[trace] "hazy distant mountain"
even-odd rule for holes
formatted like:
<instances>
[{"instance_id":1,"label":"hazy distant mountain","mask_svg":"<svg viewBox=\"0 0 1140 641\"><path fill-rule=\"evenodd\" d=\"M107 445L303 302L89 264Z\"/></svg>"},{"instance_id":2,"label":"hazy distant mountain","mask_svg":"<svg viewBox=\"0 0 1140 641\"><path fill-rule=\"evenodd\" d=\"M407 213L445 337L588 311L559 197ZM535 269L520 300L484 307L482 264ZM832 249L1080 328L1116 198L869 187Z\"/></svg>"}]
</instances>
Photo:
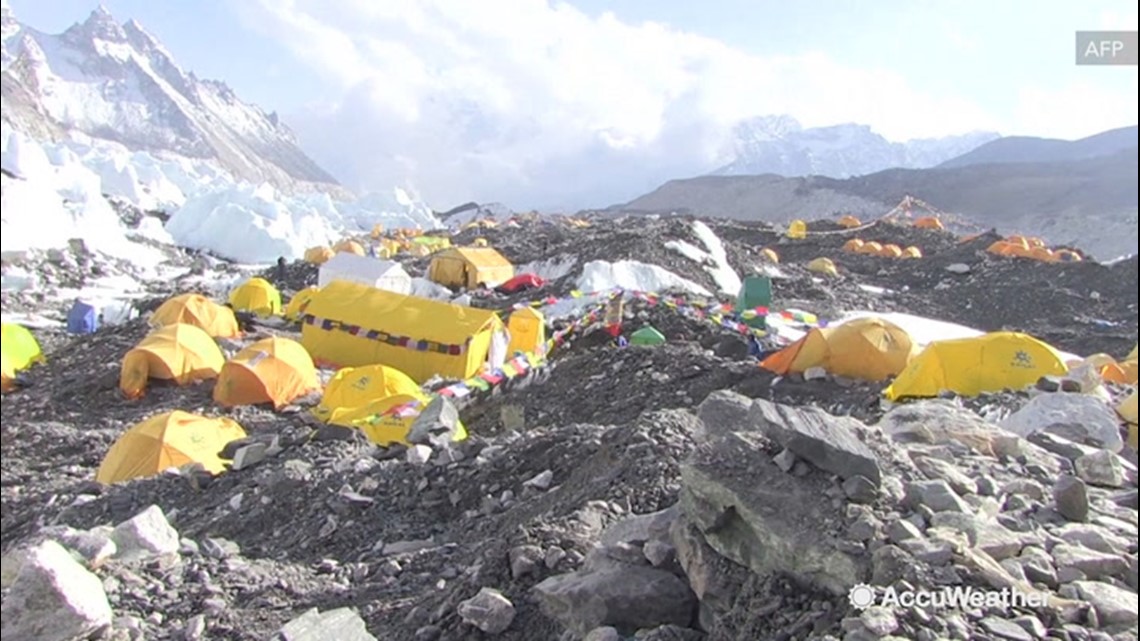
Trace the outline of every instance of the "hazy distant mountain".
<instances>
[{"instance_id":1,"label":"hazy distant mountain","mask_svg":"<svg viewBox=\"0 0 1140 641\"><path fill-rule=\"evenodd\" d=\"M915 170L895 169L848 179L817 177L788 178L772 175L735 177L709 176L667 182L652 192L613 209L648 213L679 212L739 219L785 222L795 218L814 218L844 212L868 218L884 214L909 193L945 211L956 213L976 222L980 228L995 227L1006 233L1020 232L1040 235L1056 243L1072 243L1103 259L1137 252L1138 161L1136 147L1111 155L1063 162L1013 163L980 166L946 167Z\"/></svg>"},{"instance_id":2,"label":"hazy distant mountain","mask_svg":"<svg viewBox=\"0 0 1140 641\"><path fill-rule=\"evenodd\" d=\"M922 168L934 166L970 151L997 138L998 134L991 132L977 132L951 137L913 140L901 143L891 142L864 125L850 124L805 129L789 115L755 117L734 127L732 161L715 171L712 175L752 175L773 174L783 176L819 175L840 178L871 173L890 168Z\"/></svg>"},{"instance_id":3,"label":"hazy distant mountain","mask_svg":"<svg viewBox=\"0 0 1140 641\"><path fill-rule=\"evenodd\" d=\"M1138 147L1138 126L1132 126L1107 131L1075 141L1022 136L1001 138L987 143L971 151L942 163L939 167L960 167L972 165L1003 163L1071 161L1110 155Z\"/></svg>"}]
</instances>

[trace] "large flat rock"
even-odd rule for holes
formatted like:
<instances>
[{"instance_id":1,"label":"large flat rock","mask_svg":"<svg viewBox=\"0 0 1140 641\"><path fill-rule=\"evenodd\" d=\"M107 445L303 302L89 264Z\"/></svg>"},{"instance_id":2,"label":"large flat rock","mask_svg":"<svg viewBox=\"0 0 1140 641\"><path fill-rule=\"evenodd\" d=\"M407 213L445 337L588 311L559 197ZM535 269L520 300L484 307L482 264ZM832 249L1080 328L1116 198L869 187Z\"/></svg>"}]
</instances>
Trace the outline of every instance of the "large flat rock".
<instances>
[{"instance_id":1,"label":"large flat rock","mask_svg":"<svg viewBox=\"0 0 1140 641\"><path fill-rule=\"evenodd\" d=\"M750 417L765 434L794 453L817 467L846 479L856 476L863 476L878 486L882 477L876 454L858 438L858 430L866 427L854 418L834 416L816 408L808 407L795 407L773 403L763 399L755 399L750 407Z\"/></svg>"}]
</instances>

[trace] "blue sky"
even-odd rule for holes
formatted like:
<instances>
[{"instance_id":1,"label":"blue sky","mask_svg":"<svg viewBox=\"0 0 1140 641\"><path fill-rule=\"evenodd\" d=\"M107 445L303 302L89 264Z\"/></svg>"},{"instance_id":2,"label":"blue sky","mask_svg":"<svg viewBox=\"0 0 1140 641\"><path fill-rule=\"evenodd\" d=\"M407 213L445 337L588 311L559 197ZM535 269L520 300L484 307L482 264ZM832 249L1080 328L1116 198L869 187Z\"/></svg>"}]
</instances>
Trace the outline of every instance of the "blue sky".
<instances>
[{"instance_id":1,"label":"blue sky","mask_svg":"<svg viewBox=\"0 0 1140 641\"><path fill-rule=\"evenodd\" d=\"M529 0L108 0L103 3L119 20L136 19L167 46L183 69L228 82L242 98L283 114L315 157L356 188L407 176L439 198L458 198L484 190L535 193L569 172L599 172L591 180L651 182L681 172L698 172L723 156L727 127L748 116L787 112L808 126L857 121L894 140L985 130L1073 138L1137 122L1137 67L1078 67L1073 63L1075 30L1136 27L1136 4L1118 0L805 0L799 3L758 0L574 0L568 4ZM95 3L81 0L8 0L18 20L54 33L87 16ZM630 164L653 165L654 172L632 175Z\"/></svg>"}]
</instances>

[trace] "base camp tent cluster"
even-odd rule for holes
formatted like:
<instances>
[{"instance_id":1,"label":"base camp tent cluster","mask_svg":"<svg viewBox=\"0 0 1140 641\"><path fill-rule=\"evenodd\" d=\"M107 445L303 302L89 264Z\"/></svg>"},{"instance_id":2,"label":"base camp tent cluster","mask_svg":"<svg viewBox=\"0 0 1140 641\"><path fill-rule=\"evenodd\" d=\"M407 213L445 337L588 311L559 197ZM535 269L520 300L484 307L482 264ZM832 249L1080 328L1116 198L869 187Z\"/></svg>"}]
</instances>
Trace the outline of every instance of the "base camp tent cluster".
<instances>
[{"instance_id":1,"label":"base camp tent cluster","mask_svg":"<svg viewBox=\"0 0 1140 641\"><path fill-rule=\"evenodd\" d=\"M843 250L852 253L890 258L922 258L923 254L918 247L910 246L903 248L895 244L872 241L867 242L858 238L854 238L847 241L843 246Z\"/></svg>"}]
</instances>

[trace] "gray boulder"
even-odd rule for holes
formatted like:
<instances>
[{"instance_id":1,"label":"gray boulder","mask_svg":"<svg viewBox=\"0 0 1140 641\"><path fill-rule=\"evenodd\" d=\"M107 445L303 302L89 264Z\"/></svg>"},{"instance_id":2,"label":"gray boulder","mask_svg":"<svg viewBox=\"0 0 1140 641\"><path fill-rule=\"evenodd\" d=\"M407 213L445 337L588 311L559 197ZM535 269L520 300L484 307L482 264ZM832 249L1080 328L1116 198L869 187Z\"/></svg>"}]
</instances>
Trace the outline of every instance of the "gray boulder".
<instances>
[{"instance_id":1,"label":"gray boulder","mask_svg":"<svg viewBox=\"0 0 1140 641\"><path fill-rule=\"evenodd\" d=\"M513 604L497 590L484 587L474 596L459 603L457 613L464 622L469 624L488 634L498 634L508 629L515 617L515 609Z\"/></svg>"},{"instance_id":2,"label":"gray boulder","mask_svg":"<svg viewBox=\"0 0 1140 641\"><path fill-rule=\"evenodd\" d=\"M695 595L686 583L672 573L647 566L608 567L595 572L578 572L551 577L533 587L540 606L547 615L561 622L568 629L582 637L600 626L612 626L627 635L640 628L648 628L671 623L687 627L693 619L697 603Z\"/></svg>"},{"instance_id":3,"label":"gray boulder","mask_svg":"<svg viewBox=\"0 0 1140 641\"><path fill-rule=\"evenodd\" d=\"M748 430L752 422L749 416L753 400L738 393L728 390L718 390L709 394L706 398L698 407L696 413L704 426L693 436L699 441L707 440L714 437L723 436L732 432Z\"/></svg>"},{"instance_id":4,"label":"gray boulder","mask_svg":"<svg viewBox=\"0 0 1140 641\"><path fill-rule=\"evenodd\" d=\"M803 408L777 404L761 399L755 399L751 406L750 417L768 437L817 467L845 479L857 476L865 477L877 486L881 483L882 476L876 455L858 437L858 431L866 426L852 418L834 416L816 408L808 407Z\"/></svg>"},{"instance_id":5,"label":"gray boulder","mask_svg":"<svg viewBox=\"0 0 1140 641\"><path fill-rule=\"evenodd\" d=\"M1112 408L1104 401L1091 395L1066 393L1046 393L1035 397L1000 424L1002 428L1024 437L1040 431L1056 434L1073 441L1097 446L1113 452L1120 452L1124 444L1120 434L1118 419Z\"/></svg>"},{"instance_id":6,"label":"gray boulder","mask_svg":"<svg viewBox=\"0 0 1140 641\"><path fill-rule=\"evenodd\" d=\"M438 396L430 402L413 422L407 436L408 443L444 447L452 442L460 424L459 412L455 406L447 397Z\"/></svg>"},{"instance_id":7,"label":"gray boulder","mask_svg":"<svg viewBox=\"0 0 1140 641\"><path fill-rule=\"evenodd\" d=\"M316 607L309 610L285 624L275 636L274 641L328 641L332 639L339 641L377 641L376 637L368 632L364 622L354 610L348 607L321 612Z\"/></svg>"},{"instance_id":8,"label":"gray boulder","mask_svg":"<svg viewBox=\"0 0 1140 641\"><path fill-rule=\"evenodd\" d=\"M0 638L4 641L73 641L85 638L111 624L113 614L100 579L83 567L60 544L48 540L24 552L18 573L0 607Z\"/></svg>"}]
</instances>

